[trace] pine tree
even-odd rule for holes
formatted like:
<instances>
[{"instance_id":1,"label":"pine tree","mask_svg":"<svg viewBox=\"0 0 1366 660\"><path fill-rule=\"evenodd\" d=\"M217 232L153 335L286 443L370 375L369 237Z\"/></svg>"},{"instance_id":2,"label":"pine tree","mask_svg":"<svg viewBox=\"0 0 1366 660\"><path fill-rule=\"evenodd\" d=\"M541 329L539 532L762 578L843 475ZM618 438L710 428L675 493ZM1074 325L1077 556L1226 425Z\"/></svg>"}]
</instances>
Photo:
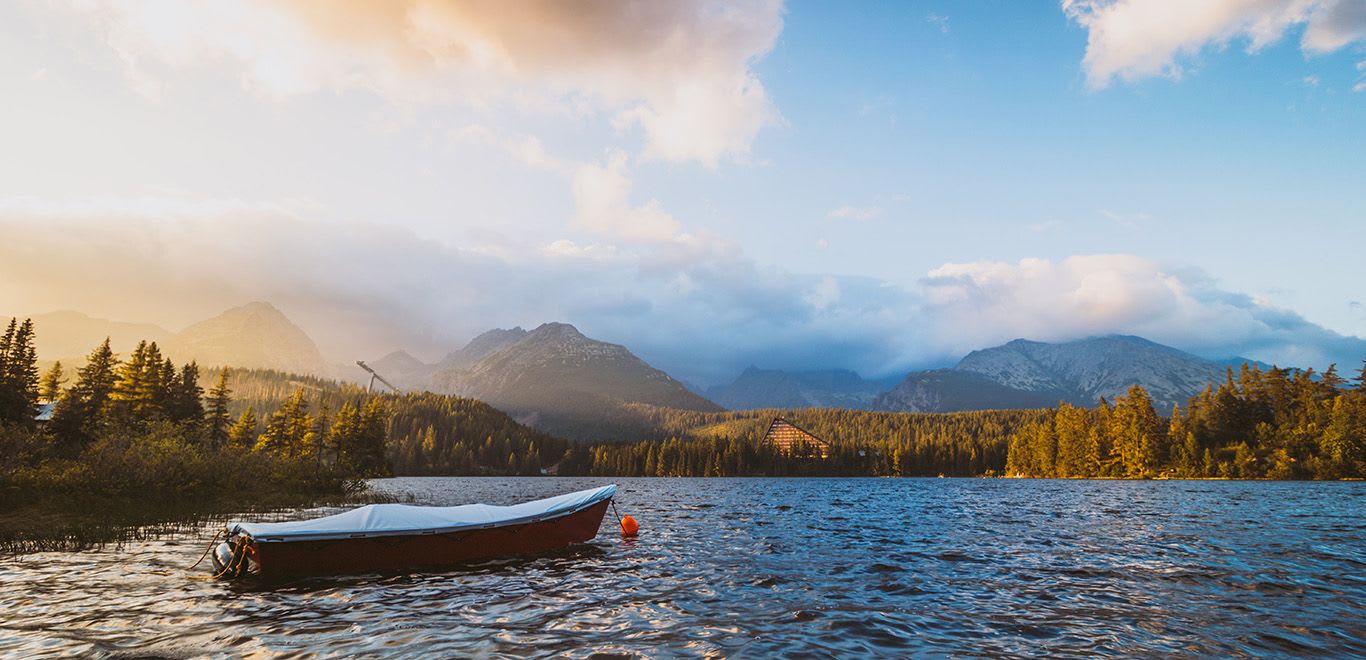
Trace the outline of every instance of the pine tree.
<instances>
[{"instance_id":1,"label":"pine tree","mask_svg":"<svg viewBox=\"0 0 1366 660\"><path fill-rule=\"evenodd\" d=\"M1181 476L1189 476L1193 475L1194 455L1190 453L1190 448L1186 442L1186 437L1190 435L1186 422L1182 416L1180 405L1175 405L1168 425L1167 436L1170 448L1168 458L1173 469Z\"/></svg>"},{"instance_id":2,"label":"pine tree","mask_svg":"<svg viewBox=\"0 0 1366 660\"><path fill-rule=\"evenodd\" d=\"M1057 438L1057 461L1056 476L1066 478L1087 477L1095 474L1098 467L1091 463L1088 431L1089 423L1087 411L1062 402L1054 418L1054 431Z\"/></svg>"},{"instance_id":3,"label":"pine tree","mask_svg":"<svg viewBox=\"0 0 1366 660\"><path fill-rule=\"evenodd\" d=\"M228 368L221 369L217 385L209 393L207 414L206 418L207 434L211 448L221 448L227 444L229 436L229 426L231 422L229 415L229 408L231 391L228 387Z\"/></svg>"},{"instance_id":4,"label":"pine tree","mask_svg":"<svg viewBox=\"0 0 1366 660\"><path fill-rule=\"evenodd\" d=\"M167 387L163 380L163 367L162 356L155 342L140 341L128 358L118 369L118 378L113 391L111 411L120 423L129 424L146 422L164 417Z\"/></svg>"},{"instance_id":5,"label":"pine tree","mask_svg":"<svg viewBox=\"0 0 1366 660\"><path fill-rule=\"evenodd\" d=\"M151 399L153 408L163 415L170 416L175 406L176 394L176 387L178 379L176 367L169 358L162 358L153 383L153 391ZM203 394L196 382L194 386L198 394Z\"/></svg>"},{"instance_id":6,"label":"pine tree","mask_svg":"<svg viewBox=\"0 0 1366 660\"><path fill-rule=\"evenodd\" d=\"M1357 377L1352 380L1356 383L1355 390L1358 392L1366 392L1366 359L1363 359L1363 363L1358 373Z\"/></svg>"},{"instance_id":7,"label":"pine tree","mask_svg":"<svg viewBox=\"0 0 1366 660\"><path fill-rule=\"evenodd\" d=\"M166 397L166 414L171 421L191 423L196 426L203 425L205 414L202 398L203 391L199 384L199 369L196 363L192 361L182 367L178 375L172 375ZM169 359L165 364L170 365Z\"/></svg>"},{"instance_id":8,"label":"pine tree","mask_svg":"<svg viewBox=\"0 0 1366 660\"><path fill-rule=\"evenodd\" d=\"M307 440L313 426L313 420L308 413L308 403L304 400L305 392L301 387L276 411L267 418L265 430L260 437L256 446L257 450L270 452L279 456L294 458L307 454Z\"/></svg>"},{"instance_id":9,"label":"pine tree","mask_svg":"<svg viewBox=\"0 0 1366 660\"><path fill-rule=\"evenodd\" d=\"M65 453L75 452L89 443L108 421L111 398L117 379L115 371L119 364L110 346L110 342L107 337L89 356L85 365L78 370L76 382L61 399L54 411L52 425L60 452Z\"/></svg>"},{"instance_id":10,"label":"pine tree","mask_svg":"<svg viewBox=\"0 0 1366 660\"><path fill-rule=\"evenodd\" d=\"M305 440L305 453L313 457L321 465L324 456L325 450L330 444L329 431L329 426L331 422L329 414L329 408L325 400L319 404L318 414L314 418L313 425Z\"/></svg>"},{"instance_id":11,"label":"pine tree","mask_svg":"<svg viewBox=\"0 0 1366 660\"><path fill-rule=\"evenodd\" d=\"M332 444L337 455L337 463L340 469L347 472L353 472L356 468L355 461L359 452L358 448L359 438L361 434L361 423L359 410L348 401L340 407L330 431ZM426 460L430 461L432 457L428 456Z\"/></svg>"},{"instance_id":12,"label":"pine tree","mask_svg":"<svg viewBox=\"0 0 1366 660\"><path fill-rule=\"evenodd\" d=\"M37 410L38 388L38 375L36 351L34 347L34 327L30 318L18 324L16 319L11 319L3 336L0 336L0 423L8 423L31 428Z\"/></svg>"},{"instance_id":13,"label":"pine tree","mask_svg":"<svg viewBox=\"0 0 1366 660\"><path fill-rule=\"evenodd\" d=\"M1160 421L1152 405L1152 400L1144 388L1137 384L1128 388L1125 395L1119 398L1115 406L1111 437L1123 468L1122 476L1133 478L1144 478L1154 476L1160 468L1162 459L1166 454L1164 443L1166 437L1160 426Z\"/></svg>"},{"instance_id":14,"label":"pine tree","mask_svg":"<svg viewBox=\"0 0 1366 660\"><path fill-rule=\"evenodd\" d=\"M332 429L332 437L338 452L338 465L345 473L360 477L386 476L391 472L385 453L388 414L378 398L371 398L362 410L348 403L343 405L337 414L337 419ZM517 469L516 463L510 452L505 467L516 473ZM486 446L494 439L487 437Z\"/></svg>"},{"instance_id":15,"label":"pine tree","mask_svg":"<svg viewBox=\"0 0 1366 660\"><path fill-rule=\"evenodd\" d=\"M39 395L41 399L49 403L54 403L58 401L62 393L62 389L65 382L62 363L58 360L44 375L41 381Z\"/></svg>"},{"instance_id":16,"label":"pine tree","mask_svg":"<svg viewBox=\"0 0 1366 660\"><path fill-rule=\"evenodd\" d=\"M227 432L227 442L228 446L243 450L250 450L255 447L258 441L258 428L259 424L253 408L249 406Z\"/></svg>"}]
</instances>

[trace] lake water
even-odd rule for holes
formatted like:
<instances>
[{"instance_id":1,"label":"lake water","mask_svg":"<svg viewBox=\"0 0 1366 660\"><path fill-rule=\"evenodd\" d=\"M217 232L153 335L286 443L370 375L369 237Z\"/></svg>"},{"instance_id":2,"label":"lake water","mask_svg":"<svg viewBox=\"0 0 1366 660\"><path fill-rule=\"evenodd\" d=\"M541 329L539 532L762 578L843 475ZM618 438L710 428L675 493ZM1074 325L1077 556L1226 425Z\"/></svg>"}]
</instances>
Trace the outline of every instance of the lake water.
<instances>
[{"instance_id":1,"label":"lake water","mask_svg":"<svg viewBox=\"0 0 1366 660\"><path fill-rule=\"evenodd\" d=\"M186 579L212 532L131 543L120 550L38 554L0 559L0 656L138 653L174 657L205 654L394 655L440 657L463 655L841 655L1014 654L1059 656L1096 654L1209 656L1366 656L1366 483L1135 482L921 479L619 479L618 507L642 523L639 539L622 540L610 511L599 538L580 549L524 560L485 563L445 572L314 579L269 587ZM420 504L509 503L609 483L601 479L400 478L374 482L383 491L411 494Z\"/></svg>"}]
</instances>

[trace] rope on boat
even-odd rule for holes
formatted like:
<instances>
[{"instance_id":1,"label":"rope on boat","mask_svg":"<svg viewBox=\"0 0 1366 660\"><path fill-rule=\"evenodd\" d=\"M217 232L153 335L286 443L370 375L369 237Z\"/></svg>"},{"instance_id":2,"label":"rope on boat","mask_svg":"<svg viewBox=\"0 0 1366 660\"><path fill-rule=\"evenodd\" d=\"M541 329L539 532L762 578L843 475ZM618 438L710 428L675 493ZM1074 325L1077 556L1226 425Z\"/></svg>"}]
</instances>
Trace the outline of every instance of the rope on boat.
<instances>
[{"instance_id":1,"label":"rope on boat","mask_svg":"<svg viewBox=\"0 0 1366 660\"><path fill-rule=\"evenodd\" d=\"M219 528L216 532L207 549L195 563L186 570L192 570L198 566L209 554L216 546L219 538L222 534L224 530Z\"/></svg>"},{"instance_id":2,"label":"rope on boat","mask_svg":"<svg viewBox=\"0 0 1366 660\"><path fill-rule=\"evenodd\" d=\"M236 554L233 561L231 562L220 571L211 576L198 576L190 575L188 579L205 580L214 580L219 579L231 573L235 573L244 566L248 555L247 541L244 539L239 542L242 546L240 554Z\"/></svg>"},{"instance_id":3,"label":"rope on boat","mask_svg":"<svg viewBox=\"0 0 1366 660\"><path fill-rule=\"evenodd\" d=\"M609 499L610 504L614 514L618 520L620 526L622 518L617 509L615 505L615 498L611 498L613 499Z\"/></svg>"}]
</instances>

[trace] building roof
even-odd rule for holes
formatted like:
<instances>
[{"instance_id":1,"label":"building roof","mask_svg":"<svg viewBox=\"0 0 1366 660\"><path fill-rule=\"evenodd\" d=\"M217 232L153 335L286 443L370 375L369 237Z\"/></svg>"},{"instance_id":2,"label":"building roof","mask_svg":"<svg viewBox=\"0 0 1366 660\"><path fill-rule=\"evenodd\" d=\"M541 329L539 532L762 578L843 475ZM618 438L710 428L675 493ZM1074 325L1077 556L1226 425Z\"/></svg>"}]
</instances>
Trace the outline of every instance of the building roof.
<instances>
[{"instance_id":1,"label":"building roof","mask_svg":"<svg viewBox=\"0 0 1366 660\"><path fill-rule=\"evenodd\" d=\"M794 453L811 455L818 453L821 458L827 458L831 444L781 417L775 417L761 442L772 446L784 453L789 455Z\"/></svg>"},{"instance_id":2,"label":"building roof","mask_svg":"<svg viewBox=\"0 0 1366 660\"><path fill-rule=\"evenodd\" d=\"M35 421L44 422L51 421L56 403L54 402L48 402L44 403L40 403L37 409L37 412L34 417Z\"/></svg>"}]
</instances>

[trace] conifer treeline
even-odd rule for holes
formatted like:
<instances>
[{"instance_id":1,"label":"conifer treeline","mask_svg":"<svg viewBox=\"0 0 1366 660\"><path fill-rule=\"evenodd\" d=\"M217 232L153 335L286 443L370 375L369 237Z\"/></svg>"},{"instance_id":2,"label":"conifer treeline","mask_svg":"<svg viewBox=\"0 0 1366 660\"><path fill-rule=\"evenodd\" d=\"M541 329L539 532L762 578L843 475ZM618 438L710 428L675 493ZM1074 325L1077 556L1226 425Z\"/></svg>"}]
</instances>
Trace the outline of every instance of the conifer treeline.
<instances>
[{"instance_id":1,"label":"conifer treeline","mask_svg":"<svg viewBox=\"0 0 1366 660\"><path fill-rule=\"evenodd\" d=\"M1008 410L931 414L895 413L835 409L761 410L713 413L671 410L638 405L632 407L665 435L665 440L571 448L559 473L610 476L951 476L995 475L1004 468L1009 435L1022 426L1047 418L1048 410ZM772 419L780 415L832 444L826 459L811 459L786 456L759 443Z\"/></svg>"},{"instance_id":2,"label":"conifer treeline","mask_svg":"<svg viewBox=\"0 0 1366 660\"><path fill-rule=\"evenodd\" d=\"M0 338L0 488L17 500L60 493L92 495L182 495L206 493L222 495L237 492L338 492L360 478L389 474L385 450L388 413L378 399L341 401L333 417L325 407L312 414L301 388L259 421L249 405L233 424L227 372L220 372L217 385L205 396L198 366L192 362L179 367L163 356L155 343L142 342L122 361L113 352L107 339L91 353L68 388L60 362L39 379L32 322L14 319ZM50 408L50 421L40 425L37 413Z\"/></svg>"},{"instance_id":3,"label":"conifer treeline","mask_svg":"<svg viewBox=\"0 0 1366 660\"><path fill-rule=\"evenodd\" d=\"M385 392L369 395L370 400L379 402L388 415L386 427L386 456L395 475L535 475L559 462L569 444L566 440L523 426L504 413L478 400L423 392L399 394ZM333 410L365 393L355 385L261 369L233 369L231 379L234 401L231 407L234 415L258 416L275 412L292 397L299 396L317 411ZM212 368L207 374L214 376L219 372Z\"/></svg>"},{"instance_id":4,"label":"conifer treeline","mask_svg":"<svg viewBox=\"0 0 1366 660\"><path fill-rule=\"evenodd\" d=\"M13 320L0 339L0 489L22 482L39 489L45 484L109 483L120 471L142 476L116 487L134 493L133 483L220 482L244 478L304 483L392 473L404 475L533 475L548 471L564 475L637 476L759 476L763 475L1131 477L1340 478L1366 475L1366 390L1359 375L1353 388L1332 369L1318 377L1311 371L1245 369L1192 399L1186 409L1162 418L1141 386L1094 409L1005 410L934 414L891 413L832 409L770 410L706 413L627 405L640 442L577 445L527 427L480 401L427 393L368 394L355 385L259 369L199 371L194 362L177 368L151 343L142 344L121 362L104 342L69 382L59 363L41 377L36 369L32 323ZM773 417L781 415L832 444L827 459L788 457L759 442ZM51 422L41 429L33 420L40 398L58 402Z\"/></svg>"},{"instance_id":5,"label":"conifer treeline","mask_svg":"<svg viewBox=\"0 0 1366 660\"><path fill-rule=\"evenodd\" d=\"M1185 411L1174 409L1169 419L1159 417L1146 391L1136 384L1112 404L1103 401L1096 409L1082 409L1063 404L1046 418L1029 424L1010 436L1006 473L1013 475L1043 477L1204 478L1338 479L1366 477L1366 363L1351 389L1333 366L1316 378L1313 370L1293 371L1274 367L1265 371L1244 365L1236 377L1230 368L1226 381L1191 398Z\"/></svg>"}]
</instances>

